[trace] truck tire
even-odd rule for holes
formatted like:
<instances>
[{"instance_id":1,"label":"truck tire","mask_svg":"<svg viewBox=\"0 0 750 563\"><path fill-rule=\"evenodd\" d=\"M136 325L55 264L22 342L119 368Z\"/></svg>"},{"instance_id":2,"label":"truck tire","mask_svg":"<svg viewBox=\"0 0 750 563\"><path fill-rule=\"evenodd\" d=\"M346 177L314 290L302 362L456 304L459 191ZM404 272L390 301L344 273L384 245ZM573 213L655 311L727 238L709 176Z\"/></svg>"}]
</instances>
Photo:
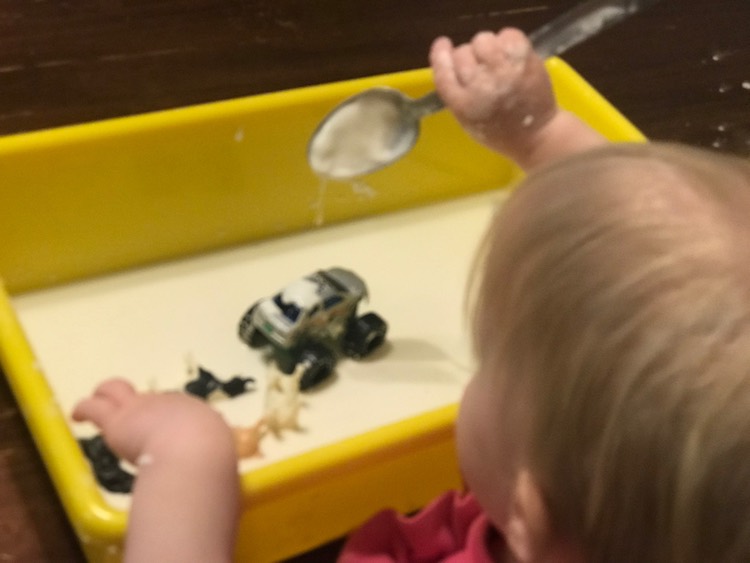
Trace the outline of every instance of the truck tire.
<instances>
[{"instance_id":1,"label":"truck tire","mask_svg":"<svg viewBox=\"0 0 750 563\"><path fill-rule=\"evenodd\" d=\"M241 340L254 349L262 348L269 343L267 338L253 325L253 318L256 305L253 305L245 314L242 318L239 324L238 334Z\"/></svg>"},{"instance_id":2,"label":"truck tire","mask_svg":"<svg viewBox=\"0 0 750 563\"><path fill-rule=\"evenodd\" d=\"M336 360L334 352L322 345L309 346L300 354L299 363L303 364L305 368L300 380L300 390L303 391L310 389L318 385L327 379L333 373Z\"/></svg>"},{"instance_id":3,"label":"truck tire","mask_svg":"<svg viewBox=\"0 0 750 563\"><path fill-rule=\"evenodd\" d=\"M387 323L378 315L374 313L368 313L360 317L352 320L349 325L346 333L342 342L342 352L347 356L357 359L366 357L383 344L387 330Z\"/></svg>"}]
</instances>

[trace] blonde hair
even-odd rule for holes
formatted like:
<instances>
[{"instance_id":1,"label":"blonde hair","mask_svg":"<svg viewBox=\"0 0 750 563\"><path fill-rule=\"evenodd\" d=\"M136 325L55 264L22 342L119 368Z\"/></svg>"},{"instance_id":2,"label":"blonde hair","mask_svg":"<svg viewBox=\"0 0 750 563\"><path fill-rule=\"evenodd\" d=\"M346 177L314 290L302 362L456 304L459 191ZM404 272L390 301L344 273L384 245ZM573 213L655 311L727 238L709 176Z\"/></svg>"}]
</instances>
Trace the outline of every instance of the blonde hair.
<instances>
[{"instance_id":1,"label":"blonde hair","mask_svg":"<svg viewBox=\"0 0 750 563\"><path fill-rule=\"evenodd\" d=\"M483 245L473 308L474 345L481 367L503 373L503 391L525 419L523 460L541 485L555 530L580 546L592 561L750 561L750 163L674 145L611 145L551 166L528 177L500 211Z\"/></svg>"}]
</instances>

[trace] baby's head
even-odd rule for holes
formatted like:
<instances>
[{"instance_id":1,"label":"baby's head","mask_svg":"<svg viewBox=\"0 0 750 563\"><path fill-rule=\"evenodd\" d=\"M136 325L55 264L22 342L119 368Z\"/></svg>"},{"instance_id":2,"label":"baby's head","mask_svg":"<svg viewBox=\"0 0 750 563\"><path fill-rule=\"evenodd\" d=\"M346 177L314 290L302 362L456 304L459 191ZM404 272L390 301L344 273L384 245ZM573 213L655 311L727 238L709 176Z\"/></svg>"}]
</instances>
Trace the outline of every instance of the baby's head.
<instances>
[{"instance_id":1,"label":"baby's head","mask_svg":"<svg viewBox=\"0 0 750 563\"><path fill-rule=\"evenodd\" d=\"M685 147L647 144L613 145L563 161L528 176L496 216L483 248L473 299L474 343L480 367L463 400L458 426L459 457L469 486L519 557L579 558L594 561L750 561L750 163Z\"/></svg>"}]
</instances>

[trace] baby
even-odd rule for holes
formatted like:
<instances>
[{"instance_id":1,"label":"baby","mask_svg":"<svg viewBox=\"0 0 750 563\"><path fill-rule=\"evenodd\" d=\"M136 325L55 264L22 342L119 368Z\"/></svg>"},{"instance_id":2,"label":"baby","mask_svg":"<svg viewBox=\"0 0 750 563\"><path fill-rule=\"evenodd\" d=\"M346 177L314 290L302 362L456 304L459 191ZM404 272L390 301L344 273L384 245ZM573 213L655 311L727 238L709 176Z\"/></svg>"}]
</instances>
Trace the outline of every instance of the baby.
<instances>
[{"instance_id":1,"label":"baby","mask_svg":"<svg viewBox=\"0 0 750 563\"><path fill-rule=\"evenodd\" d=\"M473 340L479 366L462 399L456 435L460 465L471 497L446 496L410 520L386 512L373 519L350 540L342 561L648 561L669 562L750 561L750 203L750 163L685 147L643 144L607 146L564 159L530 174L498 213L487 234L472 295Z\"/></svg>"},{"instance_id":2,"label":"baby","mask_svg":"<svg viewBox=\"0 0 750 563\"><path fill-rule=\"evenodd\" d=\"M438 92L463 126L480 142L513 158L530 173L495 216L480 251L469 297L477 370L462 399L456 434L457 450L468 493L447 493L412 518L383 511L355 533L344 548L340 561L750 561L750 278L750 163L689 148L664 145L609 145L597 133L557 107L544 67L521 32L505 29L498 34L480 33L469 44L455 48L444 37L435 42L430 55ZM230 430L208 406L180 395L140 395L122 381L109 381L75 409L74 418L98 423L111 448L139 465L126 547L126 561L229 561L237 515L236 461ZM202 486L181 486L178 494L168 495L186 473Z\"/></svg>"}]
</instances>

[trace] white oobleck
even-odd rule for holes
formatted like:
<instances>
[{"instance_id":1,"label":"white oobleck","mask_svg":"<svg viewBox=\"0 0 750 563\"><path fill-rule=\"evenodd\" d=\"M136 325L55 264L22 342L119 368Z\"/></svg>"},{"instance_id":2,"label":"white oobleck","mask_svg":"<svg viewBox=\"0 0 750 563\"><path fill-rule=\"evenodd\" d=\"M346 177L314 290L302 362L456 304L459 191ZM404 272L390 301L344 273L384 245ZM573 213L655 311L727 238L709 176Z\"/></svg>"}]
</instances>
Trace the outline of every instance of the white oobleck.
<instances>
[{"instance_id":1,"label":"white oobleck","mask_svg":"<svg viewBox=\"0 0 750 563\"><path fill-rule=\"evenodd\" d=\"M391 99L372 96L361 96L342 106L332 113L316 133L309 148L308 159L312 170L321 177L343 180L359 177L367 172L387 164L404 151L412 141L408 136L404 138L398 134L401 130L401 110Z\"/></svg>"},{"instance_id":2,"label":"white oobleck","mask_svg":"<svg viewBox=\"0 0 750 563\"><path fill-rule=\"evenodd\" d=\"M373 357L360 362L342 358L330 383L315 392L304 395L299 420L304 432L285 431L281 441L269 435L261 442L262 457L243 460L240 470L251 470L457 401L472 371L463 309L466 281L477 246L492 212L505 193L494 192L415 210L368 219L203 256L15 297L14 305L60 408L67 413L103 379L114 375L127 377L140 389L181 389L188 379L186 360L193 360L223 379L237 374L257 378L257 391L213 404L232 425L250 426L263 414L267 369L261 354L242 343L236 333L241 315L259 298L272 294L296 279L319 268L342 266L355 271L367 281L371 302L363 304L362 313L373 309L390 324L386 344ZM106 494L109 503L116 507L128 506L129 495ZM93 426L70 422L76 436L88 436L95 432Z\"/></svg>"}]
</instances>

